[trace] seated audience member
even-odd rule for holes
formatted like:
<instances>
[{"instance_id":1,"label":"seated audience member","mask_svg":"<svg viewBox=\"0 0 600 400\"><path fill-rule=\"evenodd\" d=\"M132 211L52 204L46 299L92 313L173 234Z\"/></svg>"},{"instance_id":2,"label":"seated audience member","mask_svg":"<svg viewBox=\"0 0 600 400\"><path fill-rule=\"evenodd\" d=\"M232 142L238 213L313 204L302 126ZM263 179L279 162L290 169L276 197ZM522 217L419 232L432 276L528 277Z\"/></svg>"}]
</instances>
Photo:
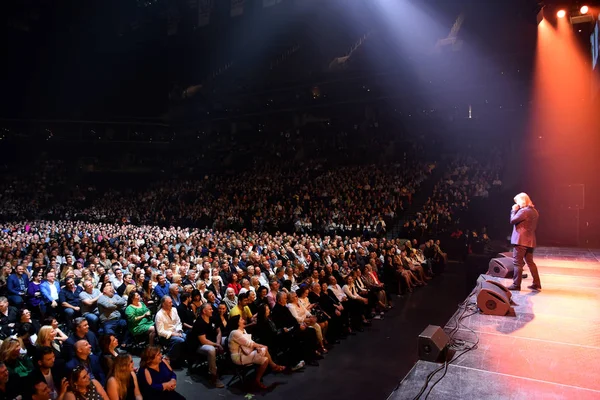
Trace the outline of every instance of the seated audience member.
<instances>
[{"instance_id":1,"label":"seated audience member","mask_svg":"<svg viewBox=\"0 0 600 400\"><path fill-rule=\"evenodd\" d=\"M69 390L64 395L63 400L109 400L108 396L105 391L101 383L91 375L90 370L82 366L72 369L69 375Z\"/></svg>"},{"instance_id":2,"label":"seated audience member","mask_svg":"<svg viewBox=\"0 0 600 400\"><path fill-rule=\"evenodd\" d=\"M238 297L237 299L235 291L233 288L229 287L226 290L224 299L223 300L222 304L226 304L228 311L230 311L236 306L238 302Z\"/></svg>"},{"instance_id":3,"label":"seated audience member","mask_svg":"<svg viewBox=\"0 0 600 400\"><path fill-rule=\"evenodd\" d=\"M29 358L21 353L21 345L17 339L11 338L4 340L0 346L0 360L8 369L9 373L14 380L19 383L23 383L25 378L33 371L33 365Z\"/></svg>"},{"instance_id":4,"label":"seated audience member","mask_svg":"<svg viewBox=\"0 0 600 400\"><path fill-rule=\"evenodd\" d=\"M380 309L375 292L370 290L365 283L362 278L361 270L358 268L354 268L351 275L354 280L354 285L357 291L360 296L366 298L368 302L365 310L366 314L377 320L383 319L383 309ZM379 313L375 313L376 309L378 309Z\"/></svg>"},{"instance_id":5,"label":"seated audience member","mask_svg":"<svg viewBox=\"0 0 600 400\"><path fill-rule=\"evenodd\" d=\"M51 271L46 274L46 279L42 282L40 286L42 295L42 300L45 305L45 313L49 315L54 315L58 312L59 300L59 295L61 291L59 282L55 278L55 273Z\"/></svg>"},{"instance_id":6,"label":"seated audience member","mask_svg":"<svg viewBox=\"0 0 600 400\"><path fill-rule=\"evenodd\" d=\"M53 317L48 317L42 322L43 326L50 326L54 329L55 333L55 340L61 349L63 344L68 338L68 336L64 334L64 333L59 327L58 321Z\"/></svg>"},{"instance_id":7,"label":"seated audience member","mask_svg":"<svg viewBox=\"0 0 600 400\"><path fill-rule=\"evenodd\" d=\"M42 282L43 272L42 268L38 268L32 272L32 278L29 282L26 295L27 301L27 305L31 310L35 312L38 317L44 316L46 309L46 305L43 299L41 290L41 286Z\"/></svg>"},{"instance_id":8,"label":"seated audience member","mask_svg":"<svg viewBox=\"0 0 600 400\"><path fill-rule=\"evenodd\" d=\"M322 293L323 287L328 288L326 283L321 284L317 282L313 282L311 285L311 290L308 296L310 302L317 305L314 312L323 313L325 318L328 320L328 337L333 338L333 341L339 343L338 338L342 336L343 326L343 306L337 306L328 295L326 290ZM317 321L319 320L319 316L317 313Z\"/></svg>"},{"instance_id":9,"label":"seated audience member","mask_svg":"<svg viewBox=\"0 0 600 400\"><path fill-rule=\"evenodd\" d=\"M124 337L127 330L127 321L122 318L122 311L124 311L127 304L126 300L117 294L115 292L111 283L105 283L102 289L102 294L98 300L98 307L100 314L100 321L103 327L105 335L114 335L123 342L125 342Z\"/></svg>"},{"instance_id":10,"label":"seated audience member","mask_svg":"<svg viewBox=\"0 0 600 400\"><path fill-rule=\"evenodd\" d=\"M14 374L11 378L8 367L4 363L0 361L0 398L5 399L16 399L23 393L22 388L20 380Z\"/></svg>"},{"instance_id":11,"label":"seated audience member","mask_svg":"<svg viewBox=\"0 0 600 400\"><path fill-rule=\"evenodd\" d=\"M250 309L247 305L248 297L248 293L238 295L238 303L234 308L230 310L229 315L230 318L240 314L244 318L245 318L247 323L250 324L253 318L252 313Z\"/></svg>"},{"instance_id":12,"label":"seated audience member","mask_svg":"<svg viewBox=\"0 0 600 400\"><path fill-rule=\"evenodd\" d=\"M33 400L49 400L60 399L62 400L67 392L68 386L68 382L65 378L60 386L60 392L56 392L51 389L47 383L43 380L30 380L29 385L25 388L26 398L30 398Z\"/></svg>"},{"instance_id":13,"label":"seated audience member","mask_svg":"<svg viewBox=\"0 0 600 400\"><path fill-rule=\"evenodd\" d=\"M318 323L316 317L311 314L309 310L304 307L299 301L298 295L294 292L289 292L287 295L287 306L290 310L291 313L300 325L304 325L315 330L321 353L325 353L329 352L325 348L324 337L322 329ZM306 288L302 287L298 289L302 294L303 296L306 295Z\"/></svg>"},{"instance_id":14,"label":"seated audience member","mask_svg":"<svg viewBox=\"0 0 600 400\"><path fill-rule=\"evenodd\" d=\"M276 302L276 297L280 287L279 281L275 279L274 279L270 281L269 286L270 284L270 289L267 295L267 301L271 309L275 306Z\"/></svg>"},{"instance_id":15,"label":"seated audience member","mask_svg":"<svg viewBox=\"0 0 600 400\"><path fill-rule=\"evenodd\" d=\"M14 327L17 321L17 308L9 305L8 299L2 296L0 299L0 340L4 340L5 338L13 334Z\"/></svg>"},{"instance_id":16,"label":"seated audience member","mask_svg":"<svg viewBox=\"0 0 600 400\"><path fill-rule=\"evenodd\" d=\"M368 289L372 291L375 295L379 308L385 310L392 308L394 306L388 300L387 294L384 288L384 284L380 281L378 277L375 269L372 264L367 264L364 269L364 274L362 275L362 279Z\"/></svg>"},{"instance_id":17,"label":"seated audience member","mask_svg":"<svg viewBox=\"0 0 600 400\"><path fill-rule=\"evenodd\" d=\"M129 332L135 337L144 336L148 335L150 345L152 345L155 337L155 330L154 323L151 318L151 312L141 300L141 295L137 292L132 292L127 300L128 305L125 310L125 313L127 320Z\"/></svg>"},{"instance_id":18,"label":"seated audience member","mask_svg":"<svg viewBox=\"0 0 600 400\"><path fill-rule=\"evenodd\" d=\"M165 295L161 300L161 308L157 313L155 319L157 335L167 341L168 345L168 354L170 362L176 367L182 365L184 358L181 357L183 348L185 343L185 335L183 331L183 327L177 311L173 306L171 296Z\"/></svg>"},{"instance_id":19,"label":"seated audience member","mask_svg":"<svg viewBox=\"0 0 600 400\"><path fill-rule=\"evenodd\" d=\"M75 343L75 355L66 364L67 371L72 371L78 367L82 367L88 372L91 379L97 380L100 384L104 385L106 381L99 357L92 353L92 349L89 343L85 340L80 340Z\"/></svg>"},{"instance_id":20,"label":"seated audience member","mask_svg":"<svg viewBox=\"0 0 600 400\"><path fill-rule=\"evenodd\" d=\"M127 285L124 278L124 274L122 270L118 267L119 265L120 264L115 264L116 268L114 270L114 275L112 276L110 281L115 291L119 296L123 296L124 293Z\"/></svg>"},{"instance_id":21,"label":"seated audience member","mask_svg":"<svg viewBox=\"0 0 600 400\"><path fill-rule=\"evenodd\" d=\"M157 284L154 288L154 292L155 296L159 299L162 299L164 296L169 295L169 290L170 284L167 280L165 276L163 274L159 274L158 276L157 274Z\"/></svg>"},{"instance_id":22,"label":"seated audience member","mask_svg":"<svg viewBox=\"0 0 600 400\"><path fill-rule=\"evenodd\" d=\"M99 289L96 288L92 280L85 280L83 283L83 291L80 292L80 298L81 302L80 311L82 315L89 323L93 331L97 332L98 330L99 317L98 314L98 307L97 303L99 298L102 294Z\"/></svg>"},{"instance_id":23,"label":"seated audience member","mask_svg":"<svg viewBox=\"0 0 600 400\"><path fill-rule=\"evenodd\" d=\"M227 287L230 288L234 289L235 295L238 295L242 287L239 281L239 276L237 272L233 272L230 276L229 282Z\"/></svg>"},{"instance_id":24,"label":"seated audience member","mask_svg":"<svg viewBox=\"0 0 600 400\"><path fill-rule=\"evenodd\" d=\"M60 367L56 365L55 351L49 347L38 347L34 361L35 366L29 378L33 382L38 382L42 381L46 383L50 391L51 397L49 398L54 399L58 398L61 388L61 384L64 372L64 366Z\"/></svg>"},{"instance_id":25,"label":"seated audience member","mask_svg":"<svg viewBox=\"0 0 600 400\"><path fill-rule=\"evenodd\" d=\"M135 373L135 366L132 357L128 354L124 354L116 357L114 361L113 367L108 378L106 391L110 400L142 400L141 392L138 383L137 377Z\"/></svg>"},{"instance_id":26,"label":"seated audience member","mask_svg":"<svg viewBox=\"0 0 600 400\"><path fill-rule=\"evenodd\" d=\"M212 318L215 324L221 331L222 343L220 344L224 345L228 337L232 327L229 323L229 313L225 304L223 303L219 305L217 314L213 312L213 316Z\"/></svg>"},{"instance_id":27,"label":"seated audience member","mask_svg":"<svg viewBox=\"0 0 600 400\"><path fill-rule=\"evenodd\" d=\"M72 323L75 318L81 316L81 309L80 304L81 302L80 295L83 290L81 286L76 285L74 278L67 278L65 281L65 287L60 291L58 303L62 306L63 315L68 326L72 328Z\"/></svg>"},{"instance_id":28,"label":"seated audience member","mask_svg":"<svg viewBox=\"0 0 600 400\"><path fill-rule=\"evenodd\" d=\"M169 295L171 298L173 302L173 306L177 308L181 302L180 297L180 285L176 283L172 283L169 288Z\"/></svg>"},{"instance_id":29,"label":"seated audience member","mask_svg":"<svg viewBox=\"0 0 600 400\"><path fill-rule=\"evenodd\" d=\"M218 275L216 276L212 276L211 281L212 282L207 288L207 290L212 291L215 295L219 302L223 301L225 294L226 287L221 284L221 279Z\"/></svg>"},{"instance_id":30,"label":"seated audience member","mask_svg":"<svg viewBox=\"0 0 600 400\"><path fill-rule=\"evenodd\" d=\"M281 358L282 364L289 366L292 372L304 367L305 363L302 359L302 355L301 348L293 343L293 336L290 329L286 328L278 329L275 324L270 318L271 310L266 303L258 307L257 319L257 323L252 335L258 343L265 344L275 354L282 353Z\"/></svg>"},{"instance_id":31,"label":"seated audience member","mask_svg":"<svg viewBox=\"0 0 600 400\"><path fill-rule=\"evenodd\" d=\"M212 385L218 388L224 388L223 384L219 379L217 372L216 357L218 353L223 353L223 348L221 344L221 332L219 327L214 322L212 318L213 314L213 308L207 303L201 306L201 311L200 315L195 321L187 342L190 352L194 351L196 353L201 354L206 356L208 360L210 378Z\"/></svg>"},{"instance_id":32,"label":"seated audience member","mask_svg":"<svg viewBox=\"0 0 600 400\"><path fill-rule=\"evenodd\" d=\"M180 304L177 307L177 311L181 321L182 321L183 330L187 333L192 327L195 320L195 316L191 308L191 297L190 293L183 293L180 298L181 300Z\"/></svg>"},{"instance_id":33,"label":"seated audience member","mask_svg":"<svg viewBox=\"0 0 600 400\"><path fill-rule=\"evenodd\" d=\"M19 341L21 348L21 354L31 358L35 352L35 346L34 341L37 339L36 330L32 324L27 323L20 325L15 336L15 338Z\"/></svg>"},{"instance_id":34,"label":"seated audience member","mask_svg":"<svg viewBox=\"0 0 600 400\"><path fill-rule=\"evenodd\" d=\"M349 313L354 322L354 326L356 330L361 330L360 323L367 325L371 324L366 317L366 307L368 304L368 299L359 295L358 290L354 284L354 278L349 274L346 278L346 283L342 289L348 300L347 304L349 309Z\"/></svg>"},{"instance_id":35,"label":"seated audience member","mask_svg":"<svg viewBox=\"0 0 600 400\"><path fill-rule=\"evenodd\" d=\"M208 291L205 293L206 303L210 304L214 311L216 312L220 303L216 298L215 294L211 291Z\"/></svg>"},{"instance_id":36,"label":"seated audience member","mask_svg":"<svg viewBox=\"0 0 600 400\"><path fill-rule=\"evenodd\" d=\"M185 397L176 392L177 382L177 377L169 364L163 357L158 346L148 346L141 355L140 366L137 375L139 385L141 393L144 399L185 400Z\"/></svg>"},{"instance_id":37,"label":"seated audience member","mask_svg":"<svg viewBox=\"0 0 600 400\"><path fill-rule=\"evenodd\" d=\"M258 388L263 389L267 388L261 381L262 377L269 365L274 372L281 372L286 368L276 364L272 359L269 353L267 346L254 342L249 334L245 330L245 320L238 315L231 319L231 323L238 328L232 330L229 336L228 344L233 364L242 365L255 364L259 366L256 372L255 379L255 384Z\"/></svg>"},{"instance_id":38,"label":"seated audience member","mask_svg":"<svg viewBox=\"0 0 600 400\"><path fill-rule=\"evenodd\" d=\"M38 320L32 318L32 312L24 308L17 311L17 321L14 327L14 333L18 332L21 325L25 324L29 324L33 326L35 331L38 331L40 327Z\"/></svg>"},{"instance_id":39,"label":"seated audience member","mask_svg":"<svg viewBox=\"0 0 600 400\"><path fill-rule=\"evenodd\" d=\"M101 349L97 338L95 334L89 330L89 322L83 317L75 318L74 325L75 330L63 344L64 359L67 360L75 356L75 346L76 342L83 340L87 341L91 345L92 353L98 356L101 354Z\"/></svg>"},{"instance_id":40,"label":"seated audience member","mask_svg":"<svg viewBox=\"0 0 600 400\"><path fill-rule=\"evenodd\" d=\"M190 307L193 312L195 317L199 316L199 311L200 307L205 301L199 289L194 289L191 294L192 300Z\"/></svg>"},{"instance_id":41,"label":"seated audience member","mask_svg":"<svg viewBox=\"0 0 600 400\"><path fill-rule=\"evenodd\" d=\"M319 365L314 359L322 357L317 350L319 348L315 330L309 328L304 324L299 324L287 306L287 294L284 292L279 292L277 296L277 302L272 311L272 320L277 328L285 331L292 332L295 343L303 349L303 359L308 361L309 365Z\"/></svg>"},{"instance_id":42,"label":"seated audience member","mask_svg":"<svg viewBox=\"0 0 600 400\"><path fill-rule=\"evenodd\" d=\"M100 359L100 363L105 376L109 376L108 375L111 369L115 360L119 354L117 350L119 345L118 339L113 335L103 335L100 339L100 345L102 352Z\"/></svg>"},{"instance_id":43,"label":"seated audience member","mask_svg":"<svg viewBox=\"0 0 600 400\"><path fill-rule=\"evenodd\" d=\"M61 353L61 349L60 345L56 341L56 331L50 326L46 325L41 327L37 335L36 346L36 352L41 348L51 348L54 352L57 359L62 359Z\"/></svg>"},{"instance_id":44,"label":"seated audience member","mask_svg":"<svg viewBox=\"0 0 600 400\"><path fill-rule=\"evenodd\" d=\"M24 303L27 291L29 284L29 279L26 273L25 274L25 269L22 265L18 265L15 269L13 273L8 277L7 282L7 296L10 303L14 306L18 308L22 307Z\"/></svg>"}]
</instances>

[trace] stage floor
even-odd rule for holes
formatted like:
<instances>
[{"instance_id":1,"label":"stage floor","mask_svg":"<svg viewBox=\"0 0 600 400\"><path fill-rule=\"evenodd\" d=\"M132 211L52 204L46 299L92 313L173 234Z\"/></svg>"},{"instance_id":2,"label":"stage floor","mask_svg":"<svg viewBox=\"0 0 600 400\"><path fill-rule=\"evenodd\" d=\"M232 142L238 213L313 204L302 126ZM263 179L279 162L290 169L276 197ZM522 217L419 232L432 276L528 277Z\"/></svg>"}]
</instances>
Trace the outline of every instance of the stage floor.
<instances>
[{"instance_id":1,"label":"stage floor","mask_svg":"<svg viewBox=\"0 0 600 400\"><path fill-rule=\"evenodd\" d=\"M525 288L531 284L531 276L523 281L522 292L512 292L516 317L502 317L485 315L477 313L464 319L460 328L454 338L474 342L476 337L469 329L474 331L479 339L478 347L449 364L446 375L432 390L427 399L600 399L600 250L592 250L557 248L538 248L534 257L540 273L543 291L537 293ZM389 399L413 399L419 392L429 373L440 365L419 360ZM444 328L448 332L455 327L455 319L461 311L459 309ZM510 286L512 280L484 276ZM432 383L442 376L443 370L433 378Z\"/></svg>"}]
</instances>

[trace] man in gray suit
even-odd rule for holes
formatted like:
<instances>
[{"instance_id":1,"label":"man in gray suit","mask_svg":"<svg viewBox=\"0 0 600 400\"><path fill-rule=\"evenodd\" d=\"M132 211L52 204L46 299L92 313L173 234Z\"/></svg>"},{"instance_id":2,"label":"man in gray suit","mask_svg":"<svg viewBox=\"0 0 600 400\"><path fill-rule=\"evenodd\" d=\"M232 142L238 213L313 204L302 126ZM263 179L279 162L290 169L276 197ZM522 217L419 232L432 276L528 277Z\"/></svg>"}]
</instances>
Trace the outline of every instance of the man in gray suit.
<instances>
[{"instance_id":1,"label":"man in gray suit","mask_svg":"<svg viewBox=\"0 0 600 400\"><path fill-rule=\"evenodd\" d=\"M519 291L521 286L523 268L526 263L533 277L533 284L527 287L534 291L541 291L542 288L536 264L533 260L533 253L536 246L536 234L535 236L539 215L527 193L520 193L514 197L515 203L512 208L511 213L510 222L513 226L513 230L510 243L514 245L513 251L514 267L513 284L507 289Z\"/></svg>"}]
</instances>

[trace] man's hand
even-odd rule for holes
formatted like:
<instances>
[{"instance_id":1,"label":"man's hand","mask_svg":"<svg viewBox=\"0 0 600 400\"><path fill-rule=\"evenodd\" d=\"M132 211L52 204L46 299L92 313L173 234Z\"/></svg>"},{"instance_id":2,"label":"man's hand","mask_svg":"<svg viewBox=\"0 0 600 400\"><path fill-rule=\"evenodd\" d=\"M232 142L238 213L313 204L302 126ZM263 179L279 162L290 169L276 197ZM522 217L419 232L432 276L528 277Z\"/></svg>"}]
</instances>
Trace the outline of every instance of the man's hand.
<instances>
[{"instance_id":1,"label":"man's hand","mask_svg":"<svg viewBox=\"0 0 600 400\"><path fill-rule=\"evenodd\" d=\"M517 204L514 204L512 207L512 211L515 212L519 210L520 208L521 207Z\"/></svg>"}]
</instances>

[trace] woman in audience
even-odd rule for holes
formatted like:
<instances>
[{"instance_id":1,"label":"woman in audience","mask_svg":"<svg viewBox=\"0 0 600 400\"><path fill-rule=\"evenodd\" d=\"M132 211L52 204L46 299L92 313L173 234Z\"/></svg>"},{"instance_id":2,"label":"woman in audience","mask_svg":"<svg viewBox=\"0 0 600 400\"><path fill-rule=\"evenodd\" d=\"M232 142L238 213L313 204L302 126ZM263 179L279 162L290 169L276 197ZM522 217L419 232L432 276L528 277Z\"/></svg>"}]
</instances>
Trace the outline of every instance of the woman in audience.
<instances>
[{"instance_id":1,"label":"woman in audience","mask_svg":"<svg viewBox=\"0 0 600 400\"><path fill-rule=\"evenodd\" d=\"M191 294L192 298L192 301L190 305L191 309L196 317L200 316L199 315L201 305L204 303L204 300L201 293L199 289L194 289Z\"/></svg>"},{"instance_id":2,"label":"woman in audience","mask_svg":"<svg viewBox=\"0 0 600 400\"><path fill-rule=\"evenodd\" d=\"M107 382L107 394L110 400L142 400L142 396L138 385L138 381L134 371L135 367L132 357L128 354L127 354L117 356L115 360Z\"/></svg>"},{"instance_id":3,"label":"woman in audience","mask_svg":"<svg viewBox=\"0 0 600 400\"><path fill-rule=\"evenodd\" d=\"M140 366L137 376L141 393L144 398L151 399L185 400L185 397L175 391L177 384L177 377L166 360L164 360L159 347L155 346L148 346L141 355Z\"/></svg>"},{"instance_id":4,"label":"woman in audience","mask_svg":"<svg viewBox=\"0 0 600 400\"><path fill-rule=\"evenodd\" d=\"M0 346L0 362L3 362L6 366L10 374L13 374L18 377L21 381L28 377L28 376L33 370L33 365L29 357L24 356L21 352L21 346L18 340L13 338L5 339Z\"/></svg>"},{"instance_id":5,"label":"woman in audience","mask_svg":"<svg viewBox=\"0 0 600 400\"><path fill-rule=\"evenodd\" d=\"M239 278L238 274L235 272L231 274L230 280L228 285L227 288L231 288L234 289L234 292L236 296L238 295L242 287L240 283L239 282Z\"/></svg>"},{"instance_id":6,"label":"woman in audience","mask_svg":"<svg viewBox=\"0 0 600 400\"><path fill-rule=\"evenodd\" d=\"M69 391L64 394L63 400L109 400L109 398L101 384L95 379L90 379L90 376L87 370L83 366L79 366L70 372L69 377Z\"/></svg>"},{"instance_id":7,"label":"woman in audience","mask_svg":"<svg viewBox=\"0 0 600 400\"><path fill-rule=\"evenodd\" d=\"M305 366L305 362L302 359L302 354L300 346L294 342L292 334L288 328L278 329L270 317L271 311L268 304L264 303L258 307L257 318L257 322L253 331L253 336L257 342L266 345L275 354L283 353L281 363L290 366L293 372Z\"/></svg>"},{"instance_id":8,"label":"woman in audience","mask_svg":"<svg viewBox=\"0 0 600 400\"><path fill-rule=\"evenodd\" d=\"M366 315L366 308L368 304L368 299L359 295L358 291L354 284L354 278L349 274L346 278L346 284L342 288L343 293L347 296L348 300L347 303L349 307L349 312L354 322L354 326L360 331L360 326L358 321L360 321L365 325L370 325L370 321L367 320Z\"/></svg>"},{"instance_id":9,"label":"woman in audience","mask_svg":"<svg viewBox=\"0 0 600 400\"><path fill-rule=\"evenodd\" d=\"M149 342L151 346L154 340L155 334L154 322L153 322L150 310L146 306L141 300L141 295L137 292L132 292L127 301L128 304L125 310L125 313L127 320L129 330L134 337L138 336L147 335L149 336Z\"/></svg>"},{"instance_id":10,"label":"woman in audience","mask_svg":"<svg viewBox=\"0 0 600 400\"><path fill-rule=\"evenodd\" d=\"M267 304L268 306L268 301L267 297L268 291L267 287L263 286L259 286L255 291L256 295L256 300L254 301L257 307L259 307L263 304Z\"/></svg>"},{"instance_id":11,"label":"woman in audience","mask_svg":"<svg viewBox=\"0 0 600 400\"><path fill-rule=\"evenodd\" d=\"M213 320L216 326L216 327L220 328L221 333L222 337L222 345L224 345L230 333L232 328L229 322L229 311L227 307L224 303L220 303L218 307L218 312L213 314Z\"/></svg>"},{"instance_id":12,"label":"woman in audience","mask_svg":"<svg viewBox=\"0 0 600 400\"><path fill-rule=\"evenodd\" d=\"M287 294L288 302L287 306L293 316L299 324L304 324L308 327L314 329L316 333L319 346L319 353L329 353L325 347L323 334L321 328L321 326L317 323L317 319L305 308L299 303L298 296L295 292L291 292Z\"/></svg>"},{"instance_id":13,"label":"woman in audience","mask_svg":"<svg viewBox=\"0 0 600 400\"><path fill-rule=\"evenodd\" d=\"M264 373L269 365L273 371L278 372L285 370L284 366L277 365L272 359L268 351L267 346L262 345L253 341L250 334L245 331L245 319L238 316L232 317L230 323L238 328L231 331L228 341L229 350L231 355L232 362L238 365L242 365L255 364L259 366L256 372L255 379L256 386L262 389L268 388L261 382Z\"/></svg>"},{"instance_id":14,"label":"woman in audience","mask_svg":"<svg viewBox=\"0 0 600 400\"><path fill-rule=\"evenodd\" d=\"M61 350L55 339L56 339L56 333L55 329L50 326L45 325L41 327L37 335L37 339L35 344L36 348L45 347L50 347L54 352L56 359L61 359Z\"/></svg>"},{"instance_id":15,"label":"woman in audience","mask_svg":"<svg viewBox=\"0 0 600 400\"><path fill-rule=\"evenodd\" d=\"M43 322L44 327L45 326L50 326L54 329L55 333L55 340L60 347L62 348L62 343L68 339L68 337L59 327L58 321L53 317L47 317Z\"/></svg>"},{"instance_id":16,"label":"woman in audience","mask_svg":"<svg viewBox=\"0 0 600 400\"><path fill-rule=\"evenodd\" d=\"M298 304L307 312L315 316L317 322L321 329L323 337L323 344L327 346L327 341L326 339L328 331L330 316L320 308L319 303L311 303L309 299L309 289L305 286L301 286L296 292L298 299ZM319 284L318 280L313 283Z\"/></svg>"},{"instance_id":17,"label":"woman in audience","mask_svg":"<svg viewBox=\"0 0 600 400\"><path fill-rule=\"evenodd\" d=\"M45 307L42 296L41 291L41 285L43 272L44 271L40 268L33 271L32 275L32 279L29 283L27 290L27 302L31 309L31 310L35 311L38 317L43 317L45 313Z\"/></svg>"},{"instance_id":18,"label":"woman in audience","mask_svg":"<svg viewBox=\"0 0 600 400\"><path fill-rule=\"evenodd\" d=\"M100 337L100 345L102 353L101 364L104 373L106 376L110 372L113 365L114 361L119 354L117 351L119 344L118 339L113 335L104 335Z\"/></svg>"},{"instance_id":19,"label":"woman in audience","mask_svg":"<svg viewBox=\"0 0 600 400\"><path fill-rule=\"evenodd\" d=\"M377 300L378 307L382 310L386 310L392 308L391 304L388 301L386 291L384 290L384 286L379 279L376 272L372 265L374 262L370 264L365 265L364 270L364 274L362 274L362 279L368 289L373 292Z\"/></svg>"}]
</instances>

